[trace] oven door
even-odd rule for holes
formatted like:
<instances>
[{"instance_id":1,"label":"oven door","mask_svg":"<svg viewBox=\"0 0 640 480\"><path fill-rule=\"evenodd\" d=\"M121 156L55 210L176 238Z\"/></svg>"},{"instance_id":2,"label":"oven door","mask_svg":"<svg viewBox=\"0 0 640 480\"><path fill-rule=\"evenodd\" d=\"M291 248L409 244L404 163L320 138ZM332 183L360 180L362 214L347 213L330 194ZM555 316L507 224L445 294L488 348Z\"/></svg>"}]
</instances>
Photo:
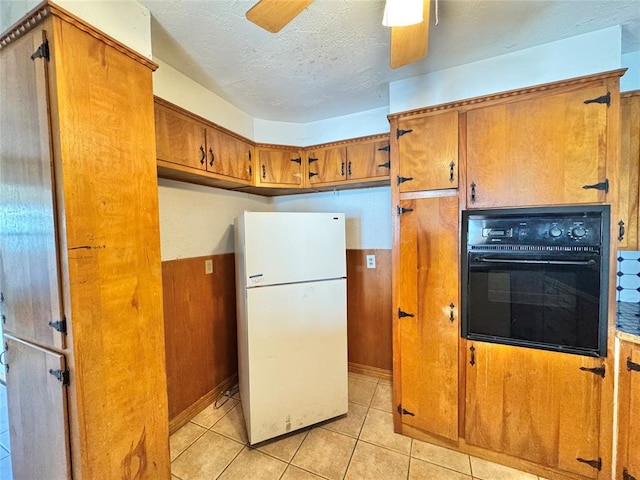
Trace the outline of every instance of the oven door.
<instances>
[{"instance_id":1,"label":"oven door","mask_svg":"<svg viewBox=\"0 0 640 480\"><path fill-rule=\"evenodd\" d=\"M603 278L599 254L591 254L547 255L520 253L470 252L467 257L466 268L466 288L463 292L463 301L466 314L463 318L463 335L471 339L596 356L606 356L606 296L600 294L606 291L606 286L602 285Z\"/></svg>"}]
</instances>

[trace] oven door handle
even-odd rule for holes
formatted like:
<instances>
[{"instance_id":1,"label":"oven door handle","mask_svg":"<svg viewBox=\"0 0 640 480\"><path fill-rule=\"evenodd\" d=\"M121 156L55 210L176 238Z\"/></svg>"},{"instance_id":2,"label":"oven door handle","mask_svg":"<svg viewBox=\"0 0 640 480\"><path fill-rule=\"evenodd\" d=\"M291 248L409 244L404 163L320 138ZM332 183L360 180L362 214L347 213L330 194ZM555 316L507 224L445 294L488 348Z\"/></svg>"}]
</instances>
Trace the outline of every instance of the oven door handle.
<instances>
[{"instance_id":1,"label":"oven door handle","mask_svg":"<svg viewBox=\"0 0 640 480\"><path fill-rule=\"evenodd\" d=\"M529 264L552 265L584 266L587 266L591 267L596 266L596 261L592 259L583 261L557 260L546 260L524 259L488 258L486 257L478 257L474 260L477 262L488 263L523 264Z\"/></svg>"}]
</instances>

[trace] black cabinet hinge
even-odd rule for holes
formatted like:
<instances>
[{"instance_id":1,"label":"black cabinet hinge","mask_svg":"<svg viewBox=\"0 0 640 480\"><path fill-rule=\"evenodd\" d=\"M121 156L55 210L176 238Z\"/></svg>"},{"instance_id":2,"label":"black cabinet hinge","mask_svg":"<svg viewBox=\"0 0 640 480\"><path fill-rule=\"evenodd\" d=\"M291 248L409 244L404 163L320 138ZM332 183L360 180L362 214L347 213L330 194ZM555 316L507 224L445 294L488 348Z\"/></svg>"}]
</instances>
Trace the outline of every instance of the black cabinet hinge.
<instances>
[{"instance_id":1,"label":"black cabinet hinge","mask_svg":"<svg viewBox=\"0 0 640 480\"><path fill-rule=\"evenodd\" d=\"M630 474L626 468L623 468L623 472L622 477L623 480L637 480L635 479L637 478Z\"/></svg>"},{"instance_id":2,"label":"black cabinet hinge","mask_svg":"<svg viewBox=\"0 0 640 480\"><path fill-rule=\"evenodd\" d=\"M47 61L51 60L50 59L50 53L48 40L44 40L44 41L30 57L33 61L37 58L43 58Z\"/></svg>"},{"instance_id":3,"label":"black cabinet hinge","mask_svg":"<svg viewBox=\"0 0 640 480\"><path fill-rule=\"evenodd\" d=\"M318 158L310 157L308 159L308 163L310 164L314 162L317 162L318 160Z\"/></svg>"},{"instance_id":4,"label":"black cabinet hinge","mask_svg":"<svg viewBox=\"0 0 640 480\"><path fill-rule=\"evenodd\" d=\"M593 99L584 100L584 104L589 104L594 103L605 104L609 107L611 103L611 96L610 92L608 92L604 95Z\"/></svg>"},{"instance_id":5,"label":"black cabinet hinge","mask_svg":"<svg viewBox=\"0 0 640 480\"><path fill-rule=\"evenodd\" d=\"M605 181L591 185L585 185L581 188L586 189L594 189L598 190L603 191L608 194L609 188L609 184L608 179L605 179Z\"/></svg>"},{"instance_id":6,"label":"black cabinet hinge","mask_svg":"<svg viewBox=\"0 0 640 480\"><path fill-rule=\"evenodd\" d=\"M414 317L414 314L409 313L402 311L399 307L398 310L398 318L401 319L407 317Z\"/></svg>"},{"instance_id":7,"label":"black cabinet hinge","mask_svg":"<svg viewBox=\"0 0 640 480\"><path fill-rule=\"evenodd\" d=\"M291 161L301 165L302 160L299 156L298 158L295 158L291 159Z\"/></svg>"},{"instance_id":8,"label":"black cabinet hinge","mask_svg":"<svg viewBox=\"0 0 640 480\"><path fill-rule=\"evenodd\" d=\"M407 410L402 407L400 403L397 408L398 413L399 413L402 415L415 416L415 414L414 413Z\"/></svg>"},{"instance_id":9,"label":"black cabinet hinge","mask_svg":"<svg viewBox=\"0 0 640 480\"><path fill-rule=\"evenodd\" d=\"M390 168L391 165L389 160L388 162L381 164L376 165L380 168Z\"/></svg>"},{"instance_id":10,"label":"black cabinet hinge","mask_svg":"<svg viewBox=\"0 0 640 480\"><path fill-rule=\"evenodd\" d=\"M605 366L603 365L599 367L590 368L586 367L580 367L580 370L592 373L599 376L603 378L605 377Z\"/></svg>"},{"instance_id":11,"label":"black cabinet hinge","mask_svg":"<svg viewBox=\"0 0 640 480\"><path fill-rule=\"evenodd\" d=\"M68 369L62 370L58 369L58 370L49 369L49 373L54 376L57 380L61 382L63 386L65 386L69 385L70 381L70 376L69 371Z\"/></svg>"},{"instance_id":12,"label":"black cabinet hinge","mask_svg":"<svg viewBox=\"0 0 640 480\"><path fill-rule=\"evenodd\" d=\"M631 357L629 357L628 356L626 365L628 371L635 371L640 372L640 364L636 363L632 361Z\"/></svg>"},{"instance_id":13,"label":"black cabinet hinge","mask_svg":"<svg viewBox=\"0 0 640 480\"><path fill-rule=\"evenodd\" d=\"M397 210L398 215L401 215L405 213L412 212L413 210L412 208L408 208L400 207L398 205Z\"/></svg>"},{"instance_id":14,"label":"black cabinet hinge","mask_svg":"<svg viewBox=\"0 0 640 480\"><path fill-rule=\"evenodd\" d=\"M309 172L308 174L309 178L313 178L311 177L315 176L319 174L315 172Z\"/></svg>"},{"instance_id":15,"label":"black cabinet hinge","mask_svg":"<svg viewBox=\"0 0 640 480\"><path fill-rule=\"evenodd\" d=\"M413 132L412 128L407 130L397 129L396 136L397 134L397 138L398 138L406 134Z\"/></svg>"},{"instance_id":16,"label":"black cabinet hinge","mask_svg":"<svg viewBox=\"0 0 640 480\"><path fill-rule=\"evenodd\" d=\"M405 182L414 180L414 178L412 177L406 177L398 176L397 179L397 184L399 185Z\"/></svg>"},{"instance_id":17,"label":"black cabinet hinge","mask_svg":"<svg viewBox=\"0 0 640 480\"><path fill-rule=\"evenodd\" d=\"M593 460L589 460L578 457L576 460L581 463L584 463L600 471L602 467L602 460L599 456L598 459Z\"/></svg>"},{"instance_id":18,"label":"black cabinet hinge","mask_svg":"<svg viewBox=\"0 0 640 480\"><path fill-rule=\"evenodd\" d=\"M378 148L378 151L383 151L390 152L390 145L389 145L382 147Z\"/></svg>"},{"instance_id":19,"label":"black cabinet hinge","mask_svg":"<svg viewBox=\"0 0 640 480\"><path fill-rule=\"evenodd\" d=\"M67 334L67 324L66 319L64 316L61 320L53 322L48 322L48 325L54 329L62 334Z\"/></svg>"}]
</instances>

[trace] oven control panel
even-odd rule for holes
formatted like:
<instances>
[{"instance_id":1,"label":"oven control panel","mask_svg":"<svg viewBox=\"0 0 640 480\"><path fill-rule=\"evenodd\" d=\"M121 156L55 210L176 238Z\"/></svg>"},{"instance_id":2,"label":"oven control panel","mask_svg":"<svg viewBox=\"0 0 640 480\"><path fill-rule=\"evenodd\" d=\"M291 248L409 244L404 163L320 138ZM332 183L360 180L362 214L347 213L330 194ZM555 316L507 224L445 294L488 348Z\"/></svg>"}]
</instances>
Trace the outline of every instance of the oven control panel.
<instances>
[{"instance_id":1,"label":"oven control panel","mask_svg":"<svg viewBox=\"0 0 640 480\"><path fill-rule=\"evenodd\" d=\"M503 216L491 217L487 215L481 215L475 216L471 213L468 218L468 233L467 244L479 246L493 244L562 246L589 245L600 245L602 241L602 220L599 214L587 215L559 215Z\"/></svg>"}]
</instances>

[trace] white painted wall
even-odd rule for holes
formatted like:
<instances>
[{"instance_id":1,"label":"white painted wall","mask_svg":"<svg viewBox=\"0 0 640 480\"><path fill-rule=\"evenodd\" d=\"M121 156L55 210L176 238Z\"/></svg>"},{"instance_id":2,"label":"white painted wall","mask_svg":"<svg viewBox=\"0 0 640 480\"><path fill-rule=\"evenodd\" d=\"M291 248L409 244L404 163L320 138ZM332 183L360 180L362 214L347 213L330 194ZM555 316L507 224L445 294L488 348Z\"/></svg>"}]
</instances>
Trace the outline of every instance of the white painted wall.
<instances>
[{"instance_id":1,"label":"white painted wall","mask_svg":"<svg viewBox=\"0 0 640 480\"><path fill-rule=\"evenodd\" d=\"M152 57L150 15L147 8L132 0L56 0L56 4L137 52L148 58ZM0 0L0 32L2 32L39 4L40 0Z\"/></svg>"},{"instance_id":2,"label":"white painted wall","mask_svg":"<svg viewBox=\"0 0 640 480\"><path fill-rule=\"evenodd\" d=\"M622 66L628 68L627 72L625 74L621 79L621 91L631 91L640 89L640 49L639 51L627 53L622 55Z\"/></svg>"},{"instance_id":3,"label":"white painted wall","mask_svg":"<svg viewBox=\"0 0 640 480\"><path fill-rule=\"evenodd\" d=\"M389 186L365 189L327 192L278 197L273 198L273 206L275 211L312 212L338 212L345 213L346 223L346 244L348 249L391 249L391 203Z\"/></svg>"},{"instance_id":4,"label":"white painted wall","mask_svg":"<svg viewBox=\"0 0 640 480\"><path fill-rule=\"evenodd\" d=\"M158 58L153 59L160 65L153 75L153 89L155 95L243 136L250 139L254 139L253 128L253 117L233 105L194 81Z\"/></svg>"},{"instance_id":5,"label":"white painted wall","mask_svg":"<svg viewBox=\"0 0 640 480\"><path fill-rule=\"evenodd\" d=\"M390 112L394 113L479 96L570 78L621 68L621 28L616 26L559 41L424 75L391 83L389 87L390 99Z\"/></svg>"},{"instance_id":6,"label":"white painted wall","mask_svg":"<svg viewBox=\"0 0 640 480\"><path fill-rule=\"evenodd\" d=\"M234 249L233 225L235 217L244 210L259 211L273 211L273 206L270 198L172 181L159 178L159 201L160 223L161 253L162 261L218 254L232 253Z\"/></svg>"}]
</instances>

